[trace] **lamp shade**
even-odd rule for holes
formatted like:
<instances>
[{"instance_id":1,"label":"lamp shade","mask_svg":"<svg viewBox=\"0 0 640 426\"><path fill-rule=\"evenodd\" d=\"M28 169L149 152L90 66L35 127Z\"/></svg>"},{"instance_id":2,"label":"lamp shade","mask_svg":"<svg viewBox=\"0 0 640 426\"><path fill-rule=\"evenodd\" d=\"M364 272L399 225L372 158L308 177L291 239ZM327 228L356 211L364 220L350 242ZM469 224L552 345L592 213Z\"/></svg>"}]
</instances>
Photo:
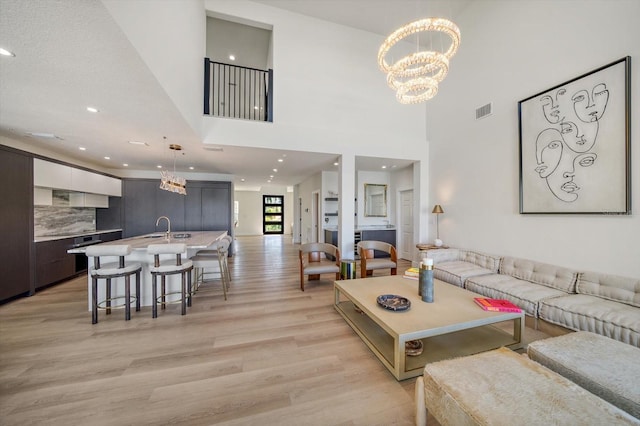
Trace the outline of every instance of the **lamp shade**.
<instances>
[{"instance_id":1,"label":"lamp shade","mask_svg":"<svg viewBox=\"0 0 640 426\"><path fill-rule=\"evenodd\" d=\"M439 214L444 213L444 212L441 206L437 204L433 207L432 213Z\"/></svg>"}]
</instances>

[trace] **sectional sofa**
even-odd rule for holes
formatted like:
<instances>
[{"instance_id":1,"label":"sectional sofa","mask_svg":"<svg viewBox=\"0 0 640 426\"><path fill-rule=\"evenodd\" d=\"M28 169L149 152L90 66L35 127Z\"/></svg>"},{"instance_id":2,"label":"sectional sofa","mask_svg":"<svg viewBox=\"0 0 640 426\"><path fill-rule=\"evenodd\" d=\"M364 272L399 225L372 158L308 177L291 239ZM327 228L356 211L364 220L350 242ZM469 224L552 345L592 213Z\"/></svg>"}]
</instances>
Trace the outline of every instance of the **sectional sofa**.
<instances>
[{"instance_id":1,"label":"sectional sofa","mask_svg":"<svg viewBox=\"0 0 640 426\"><path fill-rule=\"evenodd\" d=\"M508 299L524 310L527 317L532 319L535 329L545 324L551 324L566 332L583 330L593 332L640 348L640 279L577 270L530 260L504 256L498 256L461 249L434 249L421 252L421 256L434 259L434 277L491 298Z\"/></svg>"}]
</instances>

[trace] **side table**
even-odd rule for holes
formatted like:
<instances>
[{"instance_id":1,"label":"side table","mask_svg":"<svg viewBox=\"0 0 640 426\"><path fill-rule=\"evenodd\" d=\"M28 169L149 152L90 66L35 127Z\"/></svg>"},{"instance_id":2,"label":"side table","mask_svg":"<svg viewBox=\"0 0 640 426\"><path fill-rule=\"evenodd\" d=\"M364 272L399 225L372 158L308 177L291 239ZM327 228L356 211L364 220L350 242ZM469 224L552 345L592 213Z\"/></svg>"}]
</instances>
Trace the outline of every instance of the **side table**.
<instances>
[{"instance_id":1,"label":"side table","mask_svg":"<svg viewBox=\"0 0 640 426\"><path fill-rule=\"evenodd\" d=\"M417 247L419 251L423 251L437 249L447 249L451 247L447 246L438 246L431 244L416 244L416 248Z\"/></svg>"}]
</instances>

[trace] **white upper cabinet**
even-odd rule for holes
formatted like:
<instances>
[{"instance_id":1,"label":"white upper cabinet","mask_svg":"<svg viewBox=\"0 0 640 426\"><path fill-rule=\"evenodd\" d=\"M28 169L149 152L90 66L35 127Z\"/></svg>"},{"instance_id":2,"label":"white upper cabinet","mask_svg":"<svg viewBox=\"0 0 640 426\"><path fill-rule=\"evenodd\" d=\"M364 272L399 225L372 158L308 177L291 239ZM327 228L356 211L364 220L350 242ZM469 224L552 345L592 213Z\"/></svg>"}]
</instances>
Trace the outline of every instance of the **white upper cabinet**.
<instances>
[{"instance_id":1,"label":"white upper cabinet","mask_svg":"<svg viewBox=\"0 0 640 426\"><path fill-rule=\"evenodd\" d=\"M49 188L64 189L72 190L71 179L72 171L71 167L59 164L49 162L38 159L34 159L34 186Z\"/></svg>"},{"instance_id":2,"label":"white upper cabinet","mask_svg":"<svg viewBox=\"0 0 640 426\"><path fill-rule=\"evenodd\" d=\"M121 180L83 170L73 168L71 169L72 175L71 181L75 191L97 194L102 194L114 196L121 196Z\"/></svg>"},{"instance_id":3,"label":"white upper cabinet","mask_svg":"<svg viewBox=\"0 0 640 426\"><path fill-rule=\"evenodd\" d=\"M122 196L121 180L119 179L67 166L38 159L34 159L34 186L47 188L62 189L71 191L114 196Z\"/></svg>"}]
</instances>

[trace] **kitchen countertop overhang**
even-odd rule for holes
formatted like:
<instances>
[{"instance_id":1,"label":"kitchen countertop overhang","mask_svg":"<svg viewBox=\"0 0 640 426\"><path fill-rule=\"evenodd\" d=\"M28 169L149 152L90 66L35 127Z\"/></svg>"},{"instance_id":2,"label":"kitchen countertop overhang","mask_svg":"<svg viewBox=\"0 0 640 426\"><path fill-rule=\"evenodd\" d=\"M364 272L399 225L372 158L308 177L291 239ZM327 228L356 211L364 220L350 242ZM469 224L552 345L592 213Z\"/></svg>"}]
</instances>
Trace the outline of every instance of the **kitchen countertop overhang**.
<instances>
[{"instance_id":1,"label":"kitchen countertop overhang","mask_svg":"<svg viewBox=\"0 0 640 426\"><path fill-rule=\"evenodd\" d=\"M142 250L146 251L147 247L151 244L172 244L181 243L186 245L188 249L205 249L226 235L228 231L187 231L183 232L173 232L169 238L166 238L165 233L155 233L107 242L100 244L109 245L119 245L123 244L131 246L132 250ZM86 253L86 246L67 250L67 253Z\"/></svg>"},{"instance_id":2,"label":"kitchen countertop overhang","mask_svg":"<svg viewBox=\"0 0 640 426\"><path fill-rule=\"evenodd\" d=\"M86 231L81 233L65 235L47 236L37 236L33 239L35 243L42 242L58 240L93 235L97 235L106 233L122 231L121 227L118 229L99 230L93 231Z\"/></svg>"}]
</instances>

